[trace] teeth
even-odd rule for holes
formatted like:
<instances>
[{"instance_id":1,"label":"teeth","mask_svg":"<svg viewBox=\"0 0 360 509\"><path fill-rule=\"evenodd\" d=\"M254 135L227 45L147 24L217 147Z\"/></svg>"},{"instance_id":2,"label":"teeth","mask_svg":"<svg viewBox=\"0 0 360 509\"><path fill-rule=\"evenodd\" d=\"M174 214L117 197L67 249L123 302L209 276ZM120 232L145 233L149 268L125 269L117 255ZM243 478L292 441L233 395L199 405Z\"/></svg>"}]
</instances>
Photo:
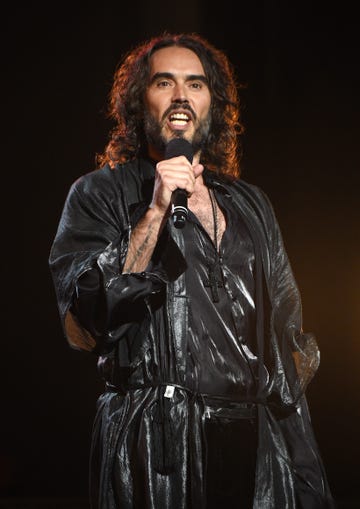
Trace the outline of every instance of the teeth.
<instances>
[{"instance_id":1,"label":"teeth","mask_svg":"<svg viewBox=\"0 0 360 509\"><path fill-rule=\"evenodd\" d=\"M178 120L183 121L187 121L189 120L189 116L187 114L181 113L175 113L170 116L171 121Z\"/></svg>"}]
</instances>

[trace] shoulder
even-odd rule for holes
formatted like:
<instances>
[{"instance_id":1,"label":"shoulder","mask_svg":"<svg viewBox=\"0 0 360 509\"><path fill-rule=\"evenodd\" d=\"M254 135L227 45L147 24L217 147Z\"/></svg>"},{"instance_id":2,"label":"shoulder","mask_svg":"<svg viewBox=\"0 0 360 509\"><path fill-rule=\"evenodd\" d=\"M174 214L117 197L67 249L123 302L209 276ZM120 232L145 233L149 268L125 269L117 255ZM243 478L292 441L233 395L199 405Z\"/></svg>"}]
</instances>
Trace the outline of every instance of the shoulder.
<instances>
[{"instance_id":1,"label":"shoulder","mask_svg":"<svg viewBox=\"0 0 360 509\"><path fill-rule=\"evenodd\" d=\"M278 220L272 203L267 193L259 186L241 179L234 181L231 187L233 195L237 196L236 201L244 204L244 210L248 210L249 217L253 217L258 223L262 225L262 229L266 236L267 237L275 232L279 230Z\"/></svg>"},{"instance_id":2,"label":"shoulder","mask_svg":"<svg viewBox=\"0 0 360 509\"><path fill-rule=\"evenodd\" d=\"M218 186L224 190L231 196L236 199L247 203L253 210L255 207L257 213L273 215L273 208L269 198L262 188L241 178L232 178L225 175L217 174L206 169L203 174L206 185L213 186Z\"/></svg>"},{"instance_id":3,"label":"shoulder","mask_svg":"<svg viewBox=\"0 0 360 509\"><path fill-rule=\"evenodd\" d=\"M237 179L234 183L237 188L248 194L252 196L260 202L270 202L270 201L265 191L259 186L255 184L249 182L242 179Z\"/></svg>"},{"instance_id":4,"label":"shoulder","mask_svg":"<svg viewBox=\"0 0 360 509\"><path fill-rule=\"evenodd\" d=\"M96 188L101 188L101 187L109 184L112 180L112 171L109 165L106 165L100 168L92 170L82 174L71 184L70 189L70 193L82 193L86 194L93 191Z\"/></svg>"},{"instance_id":5,"label":"shoulder","mask_svg":"<svg viewBox=\"0 0 360 509\"><path fill-rule=\"evenodd\" d=\"M249 182L242 179L235 179L230 185L233 191L241 196L259 211L272 215L274 214L273 206L270 199L268 195L264 190L264 189L257 185Z\"/></svg>"},{"instance_id":6,"label":"shoulder","mask_svg":"<svg viewBox=\"0 0 360 509\"><path fill-rule=\"evenodd\" d=\"M108 163L102 167L83 174L72 183L70 190L70 194L74 193L87 195L95 193L100 194L104 191L108 196L114 194L128 194L134 193L142 186L144 181L152 178L155 171L149 162L141 160L135 160L120 165L118 164L112 168Z\"/></svg>"},{"instance_id":7,"label":"shoulder","mask_svg":"<svg viewBox=\"0 0 360 509\"><path fill-rule=\"evenodd\" d=\"M120 216L128 219L128 215L141 203L150 203L152 195L154 168L149 162L140 160L136 160L121 165L117 165L113 168L108 164L98 169L85 173L72 183L65 202L66 213L74 215L83 213L95 217L103 217L107 215L112 218Z\"/></svg>"}]
</instances>

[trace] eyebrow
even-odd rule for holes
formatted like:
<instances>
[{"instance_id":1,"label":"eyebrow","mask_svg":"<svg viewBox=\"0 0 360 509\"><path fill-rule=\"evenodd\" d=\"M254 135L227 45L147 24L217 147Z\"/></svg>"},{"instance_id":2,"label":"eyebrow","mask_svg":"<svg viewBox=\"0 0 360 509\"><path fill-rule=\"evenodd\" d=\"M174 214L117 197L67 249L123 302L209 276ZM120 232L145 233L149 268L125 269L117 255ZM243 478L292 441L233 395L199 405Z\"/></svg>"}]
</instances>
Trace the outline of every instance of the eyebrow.
<instances>
[{"instance_id":1,"label":"eyebrow","mask_svg":"<svg viewBox=\"0 0 360 509\"><path fill-rule=\"evenodd\" d=\"M174 81L175 77L174 74L167 72L156 72L152 77L150 81L150 84L154 83L157 80L163 78L169 79L173 79ZM194 74L190 75L186 75L186 82L191 81L200 81L204 83L206 85L208 85L208 81L204 75L201 75Z\"/></svg>"}]
</instances>

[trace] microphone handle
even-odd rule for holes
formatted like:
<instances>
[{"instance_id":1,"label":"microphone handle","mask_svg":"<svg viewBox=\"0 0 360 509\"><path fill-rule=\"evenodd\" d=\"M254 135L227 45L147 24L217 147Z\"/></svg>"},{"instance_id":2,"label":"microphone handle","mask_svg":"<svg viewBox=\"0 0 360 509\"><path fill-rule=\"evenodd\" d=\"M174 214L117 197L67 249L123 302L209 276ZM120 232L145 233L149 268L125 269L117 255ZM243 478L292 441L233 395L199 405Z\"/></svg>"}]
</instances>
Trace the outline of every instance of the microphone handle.
<instances>
[{"instance_id":1,"label":"microphone handle","mask_svg":"<svg viewBox=\"0 0 360 509\"><path fill-rule=\"evenodd\" d=\"M178 188L172 194L172 215L173 223L176 228L183 228L187 220L188 213L187 202L187 194L186 190Z\"/></svg>"},{"instance_id":2,"label":"microphone handle","mask_svg":"<svg viewBox=\"0 0 360 509\"><path fill-rule=\"evenodd\" d=\"M173 223L176 228L183 228L187 220L188 213L187 204L187 192L183 189L177 188L172 194L172 217ZM193 149L190 142L183 138L173 138L168 143L165 149L165 159L170 159L182 155L186 157L191 164L193 160Z\"/></svg>"}]
</instances>

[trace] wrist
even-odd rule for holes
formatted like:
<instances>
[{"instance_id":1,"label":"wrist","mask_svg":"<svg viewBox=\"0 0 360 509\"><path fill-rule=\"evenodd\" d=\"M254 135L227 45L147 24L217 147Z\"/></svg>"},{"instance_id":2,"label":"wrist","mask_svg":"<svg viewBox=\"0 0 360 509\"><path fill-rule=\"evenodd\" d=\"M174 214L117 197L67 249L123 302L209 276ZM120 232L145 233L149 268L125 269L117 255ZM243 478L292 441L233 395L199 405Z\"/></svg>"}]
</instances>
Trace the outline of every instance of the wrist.
<instances>
[{"instance_id":1,"label":"wrist","mask_svg":"<svg viewBox=\"0 0 360 509\"><path fill-rule=\"evenodd\" d=\"M160 222L164 220L167 216L169 212L169 208L167 209L160 207L157 204L151 203L148 208L146 214L147 218L152 221L158 221Z\"/></svg>"}]
</instances>

